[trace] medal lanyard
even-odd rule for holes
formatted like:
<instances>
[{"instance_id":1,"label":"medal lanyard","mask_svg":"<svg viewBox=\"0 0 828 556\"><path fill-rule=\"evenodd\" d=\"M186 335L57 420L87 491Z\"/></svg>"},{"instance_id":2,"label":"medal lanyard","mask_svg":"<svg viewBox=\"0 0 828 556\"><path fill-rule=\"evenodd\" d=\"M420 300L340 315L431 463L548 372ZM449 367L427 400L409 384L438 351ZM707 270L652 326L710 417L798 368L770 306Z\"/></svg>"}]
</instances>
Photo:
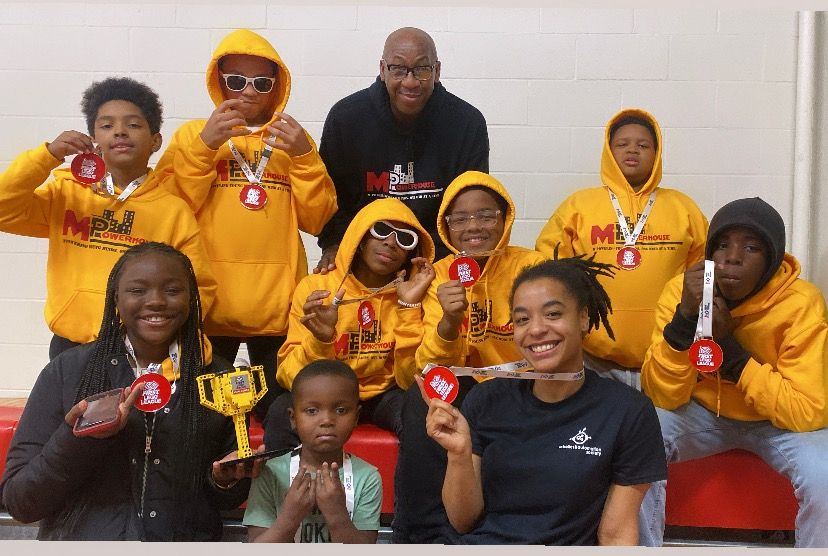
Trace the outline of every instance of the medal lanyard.
<instances>
[{"instance_id":1,"label":"medal lanyard","mask_svg":"<svg viewBox=\"0 0 828 556\"><path fill-rule=\"evenodd\" d=\"M621 209L618 198L612 191L608 189L610 199L614 208L618 223L623 235L625 242L625 246L634 246L650 214L652 208L656 199L656 191L654 190L650 195L644 209L639 218L633 232L631 234L623 212Z\"/></svg>"},{"instance_id":2,"label":"medal lanyard","mask_svg":"<svg viewBox=\"0 0 828 556\"><path fill-rule=\"evenodd\" d=\"M564 381L575 381L583 379L586 371L582 370L572 373L539 373L531 371L523 371L519 370L531 368L529 364L525 359L513 362L478 368L454 366L447 368L456 376L468 376L491 377L523 379L549 380ZM427 373L430 369L439 365L428 363L423 370L423 374Z\"/></svg>"},{"instance_id":3,"label":"medal lanyard","mask_svg":"<svg viewBox=\"0 0 828 556\"><path fill-rule=\"evenodd\" d=\"M162 363L150 363L144 371L139 363L129 337L125 335L124 340L128 353L135 365L135 370L136 378L147 373L162 373ZM171 361L173 369L173 384L176 379L179 368L179 344L176 339L168 348L169 357Z\"/></svg>"},{"instance_id":4,"label":"medal lanyard","mask_svg":"<svg viewBox=\"0 0 828 556\"><path fill-rule=\"evenodd\" d=\"M264 171L267 165L273 149L270 145L265 145L261 158L256 168L255 174L251 169L250 166L236 147L231 140L228 140L228 145L233 156L241 168L247 179L252 184L260 184Z\"/></svg>"},{"instance_id":5,"label":"medal lanyard","mask_svg":"<svg viewBox=\"0 0 828 556\"><path fill-rule=\"evenodd\" d=\"M478 258L483 258L503 254L504 249L495 249L491 250L471 253L466 251L460 251L455 255L455 259L463 257Z\"/></svg>"},{"instance_id":6,"label":"medal lanyard","mask_svg":"<svg viewBox=\"0 0 828 556\"><path fill-rule=\"evenodd\" d=\"M378 296L396 288L397 285L403 281L403 277L399 276L384 286L383 286L374 290L369 294L362 296L345 300L341 300L335 296L332 300L332 305L338 306L356 303ZM345 276L335 291L339 291L347 278L350 274L350 270Z\"/></svg>"},{"instance_id":7,"label":"medal lanyard","mask_svg":"<svg viewBox=\"0 0 828 556\"><path fill-rule=\"evenodd\" d=\"M699 311L699 315L696 328L694 340L696 341L703 338L712 338L712 323L714 283L714 271L715 263L711 260L705 260L703 283L702 300Z\"/></svg>"},{"instance_id":8,"label":"medal lanyard","mask_svg":"<svg viewBox=\"0 0 828 556\"><path fill-rule=\"evenodd\" d=\"M129 183L117 197L118 201L123 202L127 200L131 195L147 178L148 174L144 174ZM112 175L108 173L101 181L101 184L108 194L113 197L116 195L116 192Z\"/></svg>"},{"instance_id":9,"label":"medal lanyard","mask_svg":"<svg viewBox=\"0 0 828 556\"><path fill-rule=\"evenodd\" d=\"M343 485L346 497L346 508L350 517L353 518L354 504L354 485L352 464L350 455L343 451ZM302 445L301 444L292 451L290 461L290 480L289 484L291 484L299 472L300 457ZM301 532L302 526L300 525L294 537L295 542L301 542ZM316 472L321 472L321 469Z\"/></svg>"}]
</instances>

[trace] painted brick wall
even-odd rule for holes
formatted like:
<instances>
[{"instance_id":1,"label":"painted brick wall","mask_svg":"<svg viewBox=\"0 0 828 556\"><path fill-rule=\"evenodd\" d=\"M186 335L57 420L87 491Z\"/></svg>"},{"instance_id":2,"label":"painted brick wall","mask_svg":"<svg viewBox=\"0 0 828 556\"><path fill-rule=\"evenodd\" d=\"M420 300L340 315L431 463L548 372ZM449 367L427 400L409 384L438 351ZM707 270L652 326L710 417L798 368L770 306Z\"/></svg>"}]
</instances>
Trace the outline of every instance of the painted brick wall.
<instances>
[{"instance_id":1,"label":"painted brick wall","mask_svg":"<svg viewBox=\"0 0 828 556\"><path fill-rule=\"evenodd\" d=\"M709 218L725 201L756 194L771 202L790 223L796 50L796 12L790 11L587 9L516 7L447 7L351 5L319 6L247 4L233 6L189 2L154 4L97 1L86 3L0 3L0 170L20 152L57 136L64 129L83 129L78 105L81 92L91 81L111 75L131 75L157 89L165 105L165 138L188 118L208 116L212 108L203 84L203 71L215 45L227 31L241 26L256 29L274 43L293 73L293 92L287 109L319 141L325 115L336 99L370 84L376 74L384 37L397 26L414 25L429 31L436 40L445 87L479 107L488 120L491 142L491 171L508 186L519 212L512 241L530 248L545 221L568 194L582 187L596 184L603 129L608 118L621 107L640 106L653 112L663 125L665 145L663 185L680 189L692 196ZM48 331L42 319L46 241L0 234L0 360L0 395L26 395L47 358ZM313 238L306 238L311 265L319 258Z\"/></svg>"}]
</instances>

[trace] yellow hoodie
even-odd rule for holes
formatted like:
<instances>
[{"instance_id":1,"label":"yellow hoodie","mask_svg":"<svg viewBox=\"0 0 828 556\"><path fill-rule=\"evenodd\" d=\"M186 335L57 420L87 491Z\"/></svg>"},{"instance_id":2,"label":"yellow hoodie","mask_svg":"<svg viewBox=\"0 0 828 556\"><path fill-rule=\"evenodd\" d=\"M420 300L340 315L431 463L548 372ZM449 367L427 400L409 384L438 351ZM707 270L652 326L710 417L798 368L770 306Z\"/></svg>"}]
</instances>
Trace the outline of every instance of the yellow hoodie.
<instances>
[{"instance_id":1,"label":"yellow hoodie","mask_svg":"<svg viewBox=\"0 0 828 556\"><path fill-rule=\"evenodd\" d=\"M177 192L191 207L201 228L206 249L219 285L215 304L205 316L205 330L209 335L250 336L282 335L286 333L291 294L299 280L307 274L307 258L298 230L316 235L337 209L334 186L311 138L311 152L293 158L278 149L273 149L261 182L269 198L261 210L249 210L242 205L239 196L248 181L225 143L216 151L206 146L199 136L207 120L202 119L187 122L179 128L157 166L158 171L172 166ZM207 89L215 106L224 101L219 80L218 59L230 54L247 54L265 58L277 64L279 98L275 110L282 112L288 101L291 82L290 73L273 47L260 35L248 30L238 30L227 35L217 47L207 68ZM265 146L261 138L272 121L249 135L232 139L233 143L253 170L260 159Z\"/></svg>"},{"instance_id":2,"label":"yellow hoodie","mask_svg":"<svg viewBox=\"0 0 828 556\"><path fill-rule=\"evenodd\" d=\"M617 113L607 124L601 160L601 178L604 186L576 191L560 205L541 231L535 246L538 251L551 257L556 245L560 244L558 256L594 255L598 262L616 264L617 251L624 246L624 240L608 191L616 193L630 231L634 229L652 191L657 190L656 201L636 244L642 259L640 266L633 270L618 269L613 279L600 280L612 302L613 313L608 317L616 339L610 339L603 327L590 333L584 341L585 350L595 356L612 361L626 368L641 368L653 328L656 303L665 283L671 278L703 258L708 222L698 207L688 196L676 190L661 187L663 141L658 123L653 116L644 110L628 109ZM614 122L626 116L639 116L652 122L657 136L657 150L651 177L637 192L630 186L615 160L610 148L610 130Z\"/></svg>"},{"instance_id":3,"label":"yellow hoodie","mask_svg":"<svg viewBox=\"0 0 828 556\"><path fill-rule=\"evenodd\" d=\"M47 269L47 295L44 313L48 327L53 333L81 344L96 339L101 324L107 281L111 268L125 250L135 244L151 241L167 243L187 255L191 261L197 276L202 303L205 311L211 306L215 295L216 285L195 219L189 207L165 188L162 182L170 177L151 170L145 181L123 202L96 194L88 186L76 181L67 167L54 171L53 179L46 183L51 171L61 164L43 145L19 155L0 177L0 231L35 237L49 238Z\"/></svg>"},{"instance_id":4,"label":"yellow hoodie","mask_svg":"<svg viewBox=\"0 0 828 556\"><path fill-rule=\"evenodd\" d=\"M676 351L664 340L663 330L672 319L682 295L683 275L677 276L668 283L658 302L655 328L641 373L642 388L656 406L672 410L684 405L692 398L715 414L717 407L717 398L720 394L720 415L744 421L768 420L776 427L798 432L817 430L828 425L828 315L823 295L812 283L799 279L800 265L792 255L786 253L780 267L767 284L755 294L731 310L732 318L742 319L732 335L751 356L737 384L725 381L718 383L715 375L701 375L690 365L687 351Z\"/></svg>"},{"instance_id":5,"label":"yellow hoodie","mask_svg":"<svg viewBox=\"0 0 828 556\"><path fill-rule=\"evenodd\" d=\"M480 367L522 360L523 356L514 343L509 298L513 280L523 268L540 262L546 258L539 253L525 248L508 245L515 216L515 207L505 187L492 176L478 171L468 171L455 178L446 190L439 210L437 226L440 237L455 255L459 252L450 242L448 228L444 218L453 199L469 187L478 185L490 189L507 201L509 209L504 216L504 230L496 249L502 252L489 257L478 279L467 291L469 305L460 334L457 339L449 341L439 335L437 329L443 313L436 291L439 285L450 280L449 268L456 256L449 254L434 265L436 276L423 301L423 317L424 339L416 354L416 366L420 371L428 362L450 366L467 366Z\"/></svg>"},{"instance_id":6,"label":"yellow hoodie","mask_svg":"<svg viewBox=\"0 0 828 556\"><path fill-rule=\"evenodd\" d=\"M321 343L300 321L307 296L318 289L330 291L329 303L340 287L345 287L345 300L366 296L372 292L349 272L361 241L374 223L381 220L400 222L417 231L419 237L418 252L431 263L435 250L432 239L408 207L394 197L372 201L359 211L346 230L336 256L336 269L326 275L310 274L300 281L293 295L287 339L278 353L277 381L289 390L298 372L309 363L319 359L338 359L348 364L357 374L360 384L360 399L366 400L390 389L396 384L405 389L412 383L415 371L414 353L422 338L422 310L418 308L406 308L398 305L396 291L390 290L368 299L375 311L375 319L370 329L361 329L357 317L358 303L339 306L335 342Z\"/></svg>"}]
</instances>

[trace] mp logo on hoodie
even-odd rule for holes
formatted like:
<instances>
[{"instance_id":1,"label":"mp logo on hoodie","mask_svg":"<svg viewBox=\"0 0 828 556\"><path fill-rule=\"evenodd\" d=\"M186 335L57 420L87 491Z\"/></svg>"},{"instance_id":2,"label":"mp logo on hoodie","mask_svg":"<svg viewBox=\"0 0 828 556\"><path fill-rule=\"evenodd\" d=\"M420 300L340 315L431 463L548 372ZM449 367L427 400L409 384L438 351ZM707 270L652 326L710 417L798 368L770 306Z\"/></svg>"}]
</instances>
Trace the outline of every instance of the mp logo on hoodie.
<instances>
[{"instance_id":1,"label":"mp logo on hoodie","mask_svg":"<svg viewBox=\"0 0 828 556\"><path fill-rule=\"evenodd\" d=\"M87 215L79 218L74 210L65 210L62 232L64 237L64 241L80 247L110 251L122 251L134 245L146 242L146 238L136 237L131 235L135 219L135 211L125 210L122 221L118 220L113 210L105 209L102 215Z\"/></svg>"},{"instance_id":2,"label":"mp logo on hoodie","mask_svg":"<svg viewBox=\"0 0 828 556\"><path fill-rule=\"evenodd\" d=\"M434 181L415 182L414 163L409 161L403 170L404 164L395 164L391 171L381 171L377 173L367 170L365 186L368 198L381 198L389 196L397 197L404 202L408 199L417 199L436 198L440 196L443 190L442 188L437 188Z\"/></svg>"}]
</instances>

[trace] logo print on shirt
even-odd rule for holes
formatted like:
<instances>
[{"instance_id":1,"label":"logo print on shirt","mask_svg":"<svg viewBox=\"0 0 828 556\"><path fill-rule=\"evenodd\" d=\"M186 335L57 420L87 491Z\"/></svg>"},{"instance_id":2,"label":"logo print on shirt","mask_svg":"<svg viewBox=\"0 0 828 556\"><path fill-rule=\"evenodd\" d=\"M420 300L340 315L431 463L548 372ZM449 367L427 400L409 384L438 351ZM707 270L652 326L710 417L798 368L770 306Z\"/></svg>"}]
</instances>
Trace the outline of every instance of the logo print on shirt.
<instances>
[{"instance_id":1,"label":"logo print on shirt","mask_svg":"<svg viewBox=\"0 0 828 556\"><path fill-rule=\"evenodd\" d=\"M602 455L602 448L600 447L586 445L587 442L593 438L586 432L587 428L585 427L579 430L574 436L569 439L573 444L562 444L557 448L566 450L581 451L587 455L600 456Z\"/></svg>"}]
</instances>

